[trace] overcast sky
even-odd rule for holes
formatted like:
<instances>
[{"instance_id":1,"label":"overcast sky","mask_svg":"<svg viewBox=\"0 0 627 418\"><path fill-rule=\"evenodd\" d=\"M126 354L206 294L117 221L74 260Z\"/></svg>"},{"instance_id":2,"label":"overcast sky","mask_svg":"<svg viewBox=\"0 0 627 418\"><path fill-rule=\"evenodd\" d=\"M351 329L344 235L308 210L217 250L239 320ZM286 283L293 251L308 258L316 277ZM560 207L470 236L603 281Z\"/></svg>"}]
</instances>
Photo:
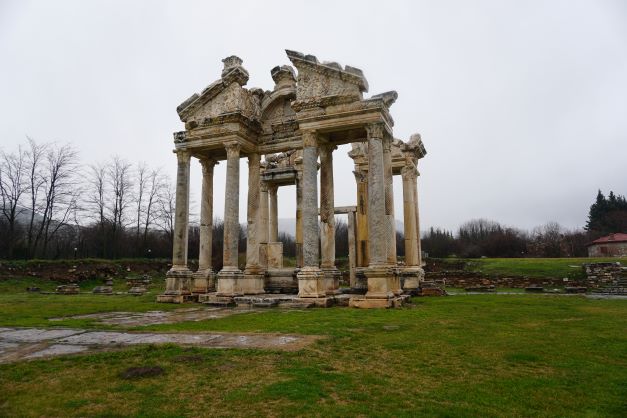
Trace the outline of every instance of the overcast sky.
<instances>
[{"instance_id":1,"label":"overcast sky","mask_svg":"<svg viewBox=\"0 0 627 418\"><path fill-rule=\"evenodd\" d=\"M175 110L182 101L220 77L223 57L233 54L240 56L250 74L249 86L272 90L271 67L289 63L283 49L292 49L363 69L370 85L368 96L395 89L400 97L391 109L395 122L395 136L406 141L412 133L420 132L429 154L420 163L419 193L422 229L435 225L453 230L466 220L483 217L526 229L554 220L569 228L582 227L598 188L627 195L627 2L623 0L555 1L299 1L202 2L178 1L0 1L0 147L11 150L28 135L38 141L72 142L86 165L116 154L132 162L144 161L175 176L172 132L184 129ZM335 199L337 205L355 205L355 184L345 146L334 153ZM280 190L280 218L294 217L294 189ZM215 213L223 213L224 167L221 163L215 177ZM242 191L240 221L245 221L247 164L242 160ZM197 202L200 192L200 167L195 161L192 172L192 196ZM402 193L400 179L395 179L397 219L402 219Z\"/></svg>"}]
</instances>

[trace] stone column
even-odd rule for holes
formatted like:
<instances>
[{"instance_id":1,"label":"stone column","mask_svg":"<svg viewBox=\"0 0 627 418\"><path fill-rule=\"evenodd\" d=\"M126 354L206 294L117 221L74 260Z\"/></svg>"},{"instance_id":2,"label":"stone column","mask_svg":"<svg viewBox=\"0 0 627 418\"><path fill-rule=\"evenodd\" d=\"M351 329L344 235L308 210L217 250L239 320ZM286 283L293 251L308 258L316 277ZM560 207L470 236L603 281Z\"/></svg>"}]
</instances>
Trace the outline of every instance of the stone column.
<instances>
[{"instance_id":1,"label":"stone column","mask_svg":"<svg viewBox=\"0 0 627 418\"><path fill-rule=\"evenodd\" d=\"M420 282L424 276L424 272L421 267L418 244L419 240L417 235L418 231L416 227L417 215L416 217L417 206L415 190L415 182L417 171L412 163L404 167L401 172L403 184L404 222L405 244L405 265L402 270L402 275L404 278L403 287L403 291L407 293L413 293L417 292L420 286Z\"/></svg>"},{"instance_id":2,"label":"stone column","mask_svg":"<svg viewBox=\"0 0 627 418\"><path fill-rule=\"evenodd\" d=\"M264 271L260 265L259 252L259 243L260 189L260 154L251 152L248 156L249 173L248 180L247 230L247 239L246 266L244 272L244 278L240 280L240 290L245 294L259 294L264 292L263 283Z\"/></svg>"},{"instance_id":3,"label":"stone column","mask_svg":"<svg viewBox=\"0 0 627 418\"><path fill-rule=\"evenodd\" d=\"M317 169L318 147L317 135L315 131L303 131L303 170L302 205L303 231L303 266L297 274L299 285L299 298L321 298L326 296L324 285L323 275L319 267L319 249L318 245L319 237L318 213Z\"/></svg>"},{"instance_id":4,"label":"stone column","mask_svg":"<svg viewBox=\"0 0 627 418\"><path fill-rule=\"evenodd\" d=\"M388 300L394 297L399 291L394 266L389 263L388 253L389 239L389 219L386 215L386 187L383 141L384 141L385 129L382 123L367 125L368 143L368 159L369 163L368 174L368 228L370 255L370 264L366 272L368 284L367 299L378 299L382 301L370 303L366 306L388 306Z\"/></svg>"},{"instance_id":5,"label":"stone column","mask_svg":"<svg viewBox=\"0 0 627 418\"><path fill-rule=\"evenodd\" d=\"M259 217L259 228L258 235L259 233L260 263L265 271L268 267L267 252L267 248L269 233L268 216L269 218L268 195L268 188L267 183L262 181L260 185L260 194Z\"/></svg>"},{"instance_id":6,"label":"stone column","mask_svg":"<svg viewBox=\"0 0 627 418\"><path fill-rule=\"evenodd\" d=\"M277 194L278 190L278 186L274 185L268 186L268 191L270 202L269 228L269 242L278 242L278 199Z\"/></svg>"},{"instance_id":7,"label":"stone column","mask_svg":"<svg viewBox=\"0 0 627 418\"><path fill-rule=\"evenodd\" d=\"M396 242L396 229L394 209L393 175L392 170L392 156L391 151L392 141L392 137L385 137L383 141L383 156L384 170L385 192L385 214L388 221L387 234L388 243L387 244L387 263L393 265L397 265Z\"/></svg>"},{"instance_id":8,"label":"stone column","mask_svg":"<svg viewBox=\"0 0 627 418\"><path fill-rule=\"evenodd\" d=\"M320 159L320 218L321 240L322 257L321 258L321 269L325 276L325 288L327 294L337 294L339 287L339 278L341 274L335 265L335 230L333 166L332 152L338 147L325 145L319 147Z\"/></svg>"},{"instance_id":9,"label":"stone column","mask_svg":"<svg viewBox=\"0 0 627 418\"><path fill-rule=\"evenodd\" d=\"M349 262L349 282L351 288L356 288L357 284L356 277L356 232L355 228L356 220L356 216L355 212L351 211L348 214L348 244L349 256L348 254Z\"/></svg>"},{"instance_id":10,"label":"stone column","mask_svg":"<svg viewBox=\"0 0 627 418\"><path fill-rule=\"evenodd\" d=\"M357 267L367 267L369 263L368 224L368 215L367 211L368 207L368 178L367 173L360 171L354 171L357 187L356 237L357 243Z\"/></svg>"},{"instance_id":11,"label":"stone column","mask_svg":"<svg viewBox=\"0 0 627 418\"><path fill-rule=\"evenodd\" d=\"M420 173L416 169L416 174L413 178L413 183L412 190L414 194L415 214L416 240L416 249L417 265L422 267L421 237L420 232L419 204L417 184L417 179Z\"/></svg>"},{"instance_id":12,"label":"stone column","mask_svg":"<svg viewBox=\"0 0 627 418\"><path fill-rule=\"evenodd\" d=\"M225 187L223 250L223 269L218 273L217 288L217 293L221 296L233 296L242 294L239 288L239 281L242 277L242 273L238 266L239 211L239 169L240 145L236 140L224 143L227 153L226 188Z\"/></svg>"},{"instance_id":13,"label":"stone column","mask_svg":"<svg viewBox=\"0 0 627 418\"><path fill-rule=\"evenodd\" d=\"M213 218L213 182L214 168L218 161L210 157L206 156L199 159L202 167L202 172L203 176L202 181L200 224L199 249L199 264L198 269L193 276L193 287L192 292L200 294L215 290L215 274L212 268L212 240Z\"/></svg>"},{"instance_id":14,"label":"stone column","mask_svg":"<svg viewBox=\"0 0 627 418\"><path fill-rule=\"evenodd\" d=\"M296 264L297 268L303 267L303 236L302 213L302 185L303 181L302 174L302 158L298 158L295 162L297 172L296 185L296 223L295 234L296 256Z\"/></svg>"},{"instance_id":15,"label":"stone column","mask_svg":"<svg viewBox=\"0 0 627 418\"><path fill-rule=\"evenodd\" d=\"M185 295L191 294L191 278L192 274L187 265L188 234L189 224L189 185L190 163L191 153L186 150L176 150L178 166L177 171L176 194L175 219L173 243L173 247L172 268L166 273L166 289L164 294L158 296L157 301L161 302L182 303Z\"/></svg>"},{"instance_id":16,"label":"stone column","mask_svg":"<svg viewBox=\"0 0 627 418\"><path fill-rule=\"evenodd\" d=\"M401 172L403 184L403 205L405 245L405 262L406 266L417 266L416 247L416 233L417 231L415 227L416 218L415 213L415 205L413 187L413 180L415 177L415 168L412 166L405 166Z\"/></svg>"}]
</instances>

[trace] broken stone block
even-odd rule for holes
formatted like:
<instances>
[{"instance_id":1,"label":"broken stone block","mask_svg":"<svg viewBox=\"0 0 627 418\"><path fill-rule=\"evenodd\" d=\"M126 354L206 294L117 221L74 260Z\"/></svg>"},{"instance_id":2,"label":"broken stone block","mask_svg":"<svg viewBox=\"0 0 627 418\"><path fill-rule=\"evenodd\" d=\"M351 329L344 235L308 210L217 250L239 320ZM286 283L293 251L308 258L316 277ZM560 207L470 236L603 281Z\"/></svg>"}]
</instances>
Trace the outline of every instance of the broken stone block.
<instances>
[{"instance_id":1,"label":"broken stone block","mask_svg":"<svg viewBox=\"0 0 627 418\"><path fill-rule=\"evenodd\" d=\"M56 293L59 294L78 294L80 291L80 287L76 284L69 284L67 285L60 285L56 287Z\"/></svg>"}]
</instances>

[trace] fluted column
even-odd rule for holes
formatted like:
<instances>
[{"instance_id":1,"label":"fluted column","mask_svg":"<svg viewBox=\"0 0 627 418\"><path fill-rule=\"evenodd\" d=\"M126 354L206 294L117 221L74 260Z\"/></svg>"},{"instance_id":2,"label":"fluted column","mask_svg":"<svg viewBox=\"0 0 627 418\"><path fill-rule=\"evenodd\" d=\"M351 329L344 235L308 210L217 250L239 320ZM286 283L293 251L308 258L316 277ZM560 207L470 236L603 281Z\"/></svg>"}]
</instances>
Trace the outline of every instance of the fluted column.
<instances>
[{"instance_id":1,"label":"fluted column","mask_svg":"<svg viewBox=\"0 0 627 418\"><path fill-rule=\"evenodd\" d=\"M217 290L218 295L230 296L241 294L238 279L241 279L242 274L238 267L239 211L239 172L240 144L236 141L229 141L224 144L227 152L226 185L225 191L224 210L223 253L223 267L218 275Z\"/></svg>"},{"instance_id":2,"label":"fluted column","mask_svg":"<svg viewBox=\"0 0 627 418\"><path fill-rule=\"evenodd\" d=\"M325 287L327 294L337 293L339 286L339 279L340 273L335 264L335 237L334 194L333 167L333 151L338 147L326 145L319 148L320 158L320 218L321 240L321 268L325 275Z\"/></svg>"},{"instance_id":3,"label":"fluted column","mask_svg":"<svg viewBox=\"0 0 627 418\"><path fill-rule=\"evenodd\" d=\"M200 216L199 253L199 262L198 269L194 276L192 293L205 293L215 288L214 281L214 273L212 267L212 240L213 218L213 184L214 168L218 161L208 156L204 156L199 158L202 169L201 211Z\"/></svg>"},{"instance_id":4,"label":"fluted column","mask_svg":"<svg viewBox=\"0 0 627 418\"><path fill-rule=\"evenodd\" d=\"M368 137L368 228L370 255L370 264L366 272L368 290L366 294L366 299L377 299L381 300L369 303L369 306L389 306L389 300L400 293L400 285L396 271L396 267L389 262L388 251L390 241L389 236L389 229L390 223L389 218L386 214L386 181L383 143L385 132L385 126L381 123L367 125L366 129Z\"/></svg>"},{"instance_id":5,"label":"fluted column","mask_svg":"<svg viewBox=\"0 0 627 418\"><path fill-rule=\"evenodd\" d=\"M356 262L357 267L367 267L369 263L368 212L368 175L363 171L356 171L353 172L356 180L357 194L356 232L357 264Z\"/></svg>"},{"instance_id":6,"label":"fluted column","mask_svg":"<svg viewBox=\"0 0 627 418\"><path fill-rule=\"evenodd\" d=\"M268 191L270 202L269 228L269 242L278 242L278 196L277 198L278 190L278 186L274 185L268 186Z\"/></svg>"},{"instance_id":7,"label":"fluted column","mask_svg":"<svg viewBox=\"0 0 627 418\"><path fill-rule=\"evenodd\" d=\"M317 135L315 131L303 131L303 181L302 194L303 240L303 266L298 273L299 289L299 297L308 298L324 297L326 293L324 288L323 275L319 267L319 253L318 242L319 238L318 215L317 165L318 153L318 147Z\"/></svg>"},{"instance_id":8,"label":"fluted column","mask_svg":"<svg viewBox=\"0 0 627 418\"><path fill-rule=\"evenodd\" d=\"M260 175L260 155L257 153L252 153L248 155L249 174L248 179L247 229L247 239L246 266L244 272L244 276L240 281L239 291L245 294L258 294L264 291L263 269L260 263L259 229L260 221L260 188L261 184Z\"/></svg>"},{"instance_id":9,"label":"fluted column","mask_svg":"<svg viewBox=\"0 0 627 418\"><path fill-rule=\"evenodd\" d=\"M419 175L418 171L416 171L416 175L414 176L412 181L413 183L412 190L414 194L415 223L416 233L416 249L417 265L422 267L422 260L421 241L420 228L419 205L418 192L417 183L417 179Z\"/></svg>"},{"instance_id":10,"label":"fluted column","mask_svg":"<svg viewBox=\"0 0 627 418\"><path fill-rule=\"evenodd\" d=\"M417 230L415 224L416 220L416 216L415 212L416 208L416 204L414 200L415 194L413 190L414 185L413 181L416 175L414 166L407 166L402 168L401 172L403 185L403 202L405 255L405 262L406 266L417 266L417 243L416 234Z\"/></svg>"},{"instance_id":11,"label":"fluted column","mask_svg":"<svg viewBox=\"0 0 627 418\"><path fill-rule=\"evenodd\" d=\"M396 229L394 209L393 177L392 168L392 156L391 154L392 138L387 136L383 141L383 157L384 169L385 191L385 213L388 223L386 233L387 231L387 263L395 266L397 262L396 245Z\"/></svg>"},{"instance_id":12,"label":"fluted column","mask_svg":"<svg viewBox=\"0 0 627 418\"><path fill-rule=\"evenodd\" d=\"M260 251L260 263L265 270L268 266L267 259L267 248L269 233L268 218L269 214L268 199L268 188L267 183L262 181L260 185L260 194L259 217L259 228L258 232Z\"/></svg>"},{"instance_id":13,"label":"fluted column","mask_svg":"<svg viewBox=\"0 0 627 418\"><path fill-rule=\"evenodd\" d=\"M248 156L249 173L248 182L247 230L246 273L256 274L260 273L259 253L259 217L260 195L260 154L253 153Z\"/></svg>"},{"instance_id":14,"label":"fluted column","mask_svg":"<svg viewBox=\"0 0 627 418\"><path fill-rule=\"evenodd\" d=\"M303 267L303 236L302 213L302 185L303 181L302 176L302 158L296 160L295 164L297 167L296 190L296 223L295 234L296 256L296 266L299 268Z\"/></svg>"}]
</instances>

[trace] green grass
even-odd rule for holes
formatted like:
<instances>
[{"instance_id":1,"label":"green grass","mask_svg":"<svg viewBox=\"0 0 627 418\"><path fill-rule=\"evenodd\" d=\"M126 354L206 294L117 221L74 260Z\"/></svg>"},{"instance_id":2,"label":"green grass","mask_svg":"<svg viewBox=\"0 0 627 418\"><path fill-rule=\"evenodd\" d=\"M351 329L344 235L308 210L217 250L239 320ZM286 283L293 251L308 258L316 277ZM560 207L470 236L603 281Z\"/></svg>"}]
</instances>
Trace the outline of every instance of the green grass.
<instances>
[{"instance_id":1,"label":"green grass","mask_svg":"<svg viewBox=\"0 0 627 418\"><path fill-rule=\"evenodd\" d=\"M584 273L582 267L582 263L607 262L620 262L624 265L627 265L627 258L615 258L492 258L470 259L437 259L438 262L449 263L458 263L462 261L466 262L466 269L470 271L479 272L491 276L498 276L502 277L515 276L565 278L575 279L584 277Z\"/></svg>"},{"instance_id":2,"label":"green grass","mask_svg":"<svg viewBox=\"0 0 627 418\"><path fill-rule=\"evenodd\" d=\"M540 416L623 417L627 409L627 301L529 295L416 298L414 306L392 310L360 310L344 308L251 312L214 320L157 325L148 328L163 331L277 332L321 335L325 337L300 351L247 350L186 348L174 346L146 346L101 353L0 365L0 416L349 416L472 416L481 417ZM13 292L0 286L0 325L43 325L47 317L110 310L146 310L173 307L154 303L154 296L139 298L89 295L67 296L26 294L16 285ZM124 381L119 374L130 366L163 366L164 376Z\"/></svg>"}]
</instances>

